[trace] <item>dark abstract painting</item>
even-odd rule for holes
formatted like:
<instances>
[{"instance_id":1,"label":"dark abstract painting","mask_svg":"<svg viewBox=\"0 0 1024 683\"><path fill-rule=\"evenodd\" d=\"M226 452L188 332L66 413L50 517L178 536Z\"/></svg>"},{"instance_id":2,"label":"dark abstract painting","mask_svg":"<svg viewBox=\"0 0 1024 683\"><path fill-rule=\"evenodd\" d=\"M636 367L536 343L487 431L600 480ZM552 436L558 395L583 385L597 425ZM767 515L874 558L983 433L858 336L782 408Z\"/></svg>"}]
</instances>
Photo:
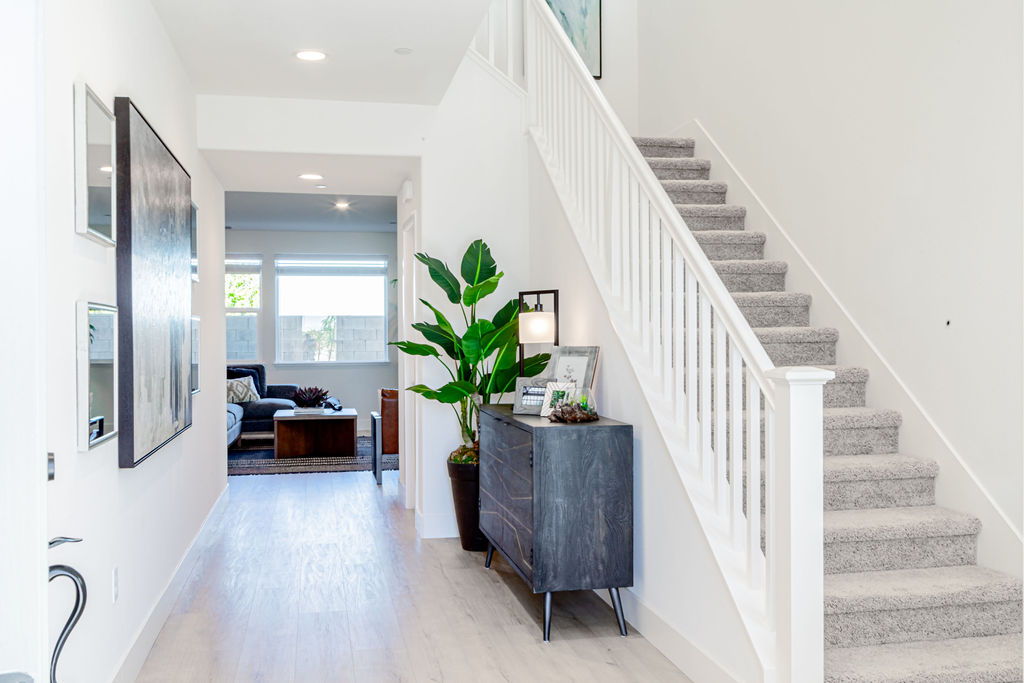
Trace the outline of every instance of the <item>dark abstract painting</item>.
<instances>
[{"instance_id":1,"label":"dark abstract painting","mask_svg":"<svg viewBox=\"0 0 1024 683\"><path fill-rule=\"evenodd\" d=\"M192 395L190 389L191 352L191 181L188 173L128 98L115 98L117 150L117 260L120 370L119 375L119 409L120 415L119 462L121 467L134 467L191 425Z\"/></svg>"}]
</instances>

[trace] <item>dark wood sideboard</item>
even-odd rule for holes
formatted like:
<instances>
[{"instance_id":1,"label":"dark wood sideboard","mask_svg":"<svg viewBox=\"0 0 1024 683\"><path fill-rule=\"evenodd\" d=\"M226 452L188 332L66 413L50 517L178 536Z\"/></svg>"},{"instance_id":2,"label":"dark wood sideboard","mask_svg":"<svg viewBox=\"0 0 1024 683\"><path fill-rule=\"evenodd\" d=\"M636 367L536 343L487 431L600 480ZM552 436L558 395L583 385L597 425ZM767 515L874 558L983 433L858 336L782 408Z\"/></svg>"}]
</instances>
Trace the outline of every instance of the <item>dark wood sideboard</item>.
<instances>
[{"instance_id":1,"label":"dark wood sideboard","mask_svg":"<svg viewBox=\"0 0 1024 683\"><path fill-rule=\"evenodd\" d=\"M557 591L596 589L609 589L621 633L627 635L618 588L633 586L633 426L605 418L592 423L571 425L551 423L547 418L514 414L508 405L487 405L480 408L480 527L490 544L485 565L489 567L496 548L535 593L545 593L544 640L550 640L551 594Z\"/></svg>"}]
</instances>

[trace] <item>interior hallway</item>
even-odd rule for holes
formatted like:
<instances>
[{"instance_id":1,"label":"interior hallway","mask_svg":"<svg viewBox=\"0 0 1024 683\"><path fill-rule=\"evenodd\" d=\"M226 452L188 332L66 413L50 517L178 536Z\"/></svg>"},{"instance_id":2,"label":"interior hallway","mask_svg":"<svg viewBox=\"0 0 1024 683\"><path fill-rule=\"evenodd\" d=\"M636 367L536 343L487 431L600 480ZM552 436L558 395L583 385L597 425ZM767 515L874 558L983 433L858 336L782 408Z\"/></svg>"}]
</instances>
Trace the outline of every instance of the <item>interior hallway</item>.
<instances>
[{"instance_id":1,"label":"interior hallway","mask_svg":"<svg viewBox=\"0 0 1024 683\"><path fill-rule=\"evenodd\" d=\"M141 683L209 681L213 682L422 681L689 681L662 655L637 633L620 638L611 608L590 591L555 594L551 642L546 645L541 640L542 596L535 596L497 553L491 571L483 569L483 553L464 553L456 539L420 541L415 536L413 512L402 508L397 495L397 472L385 472L382 490L377 488L368 472L229 477L229 492L203 531L180 586L176 603L137 680Z\"/></svg>"}]
</instances>

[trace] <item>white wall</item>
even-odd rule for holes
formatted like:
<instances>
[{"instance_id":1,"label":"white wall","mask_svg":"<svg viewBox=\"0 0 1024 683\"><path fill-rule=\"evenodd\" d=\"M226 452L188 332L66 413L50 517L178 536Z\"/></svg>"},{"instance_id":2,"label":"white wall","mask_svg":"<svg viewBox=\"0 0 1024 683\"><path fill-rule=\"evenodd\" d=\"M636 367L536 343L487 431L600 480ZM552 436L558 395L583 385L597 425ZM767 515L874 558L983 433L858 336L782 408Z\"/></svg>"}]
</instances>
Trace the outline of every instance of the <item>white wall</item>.
<instances>
[{"instance_id":1,"label":"white wall","mask_svg":"<svg viewBox=\"0 0 1024 683\"><path fill-rule=\"evenodd\" d=\"M489 245L500 270L506 274L499 289L484 302L481 313L489 317L520 290L529 288L526 146L520 96L472 58L464 60L439 107L422 156L421 204L419 249L446 262L457 275L463 253L474 239L483 238ZM421 406L420 494L417 503L417 528L423 537L452 536L457 534L446 467L446 456L461 443L457 423L450 408L423 400ZM447 313L454 322L462 319L421 266L417 272L417 293ZM421 381L431 386L441 386L451 378L431 359L420 359ZM417 305L417 320L432 320L429 310Z\"/></svg>"},{"instance_id":2,"label":"white wall","mask_svg":"<svg viewBox=\"0 0 1024 683\"><path fill-rule=\"evenodd\" d=\"M38 17L41 2L4 3L0 8L0 78L15 105L0 108L0 143L5 161L0 167L0 200L5 208L4 250L0 254L0 289L8 294L5 301L6 333L0 336L0 357L7 359L3 372L5 384L18 390L0 393L0 412L7 417L3 451L0 460L0 562L0 672L25 671L39 681L44 680L48 658L45 614L47 561L45 515L46 479L44 419L45 401L45 299L47 270L45 266L43 168L44 163L41 28Z\"/></svg>"},{"instance_id":3,"label":"white wall","mask_svg":"<svg viewBox=\"0 0 1024 683\"><path fill-rule=\"evenodd\" d=\"M259 340L260 358L255 359L266 366L268 383L293 383L302 386L319 386L327 389L347 408L354 408L359 412L358 429L369 430L369 411L379 411L378 390L395 387L397 382L397 351L389 349L389 363L359 363L312 365L276 364L276 340L275 317L276 287L274 275L274 258L280 254L386 255L388 259L388 280L396 278L396 256L397 242L395 233L271 231L267 230L228 230L226 234L226 253L262 254L263 260L262 309L259 318ZM388 296L388 333L393 342L397 333L398 288L390 288Z\"/></svg>"},{"instance_id":4,"label":"white wall","mask_svg":"<svg viewBox=\"0 0 1024 683\"><path fill-rule=\"evenodd\" d=\"M602 5L602 78L596 81L603 94L631 135L638 135L640 126L639 91L638 10L636 0L606 0Z\"/></svg>"},{"instance_id":5,"label":"white wall","mask_svg":"<svg viewBox=\"0 0 1024 683\"><path fill-rule=\"evenodd\" d=\"M45 4L45 58L46 214L48 277L47 309L47 447L56 453L56 479L48 489L48 535L82 536L84 542L50 551L49 559L78 567L88 581L89 597L84 616L64 650L59 676L62 683L112 681L213 505L226 486L223 374L225 350L216 340L223 339L223 191L196 150L194 94L172 46L149 3L130 0L85 3L55 0ZM114 252L74 233L73 82L84 79L110 107L114 96L130 96L192 176L192 200L198 205L200 284L194 285L193 312L201 317L201 392L195 396L193 426L133 470L118 470L116 439L83 453L76 452L75 393L75 301L82 300L116 304ZM68 582L53 583L49 588L51 644L69 612L72 593ZM119 601L113 604L112 569L119 567ZM138 645L144 654L155 631L149 630Z\"/></svg>"},{"instance_id":6,"label":"white wall","mask_svg":"<svg viewBox=\"0 0 1024 683\"><path fill-rule=\"evenodd\" d=\"M944 467L939 479L940 503L956 506L972 473L1020 536L1022 516L1022 151L1022 8L1015 0L978 4L914 1L892 4L822 3L798 0L770 4L650 0L641 4L639 17L641 129L646 136L670 134L692 118L700 119L919 404L964 463L962 482L955 467ZM897 400L898 381L882 382L880 367L869 387L869 402L882 408ZM940 441L903 428L904 448ZM841 327L839 359L848 364L869 362L846 354ZM816 325L840 322L814 318Z\"/></svg>"}]
</instances>

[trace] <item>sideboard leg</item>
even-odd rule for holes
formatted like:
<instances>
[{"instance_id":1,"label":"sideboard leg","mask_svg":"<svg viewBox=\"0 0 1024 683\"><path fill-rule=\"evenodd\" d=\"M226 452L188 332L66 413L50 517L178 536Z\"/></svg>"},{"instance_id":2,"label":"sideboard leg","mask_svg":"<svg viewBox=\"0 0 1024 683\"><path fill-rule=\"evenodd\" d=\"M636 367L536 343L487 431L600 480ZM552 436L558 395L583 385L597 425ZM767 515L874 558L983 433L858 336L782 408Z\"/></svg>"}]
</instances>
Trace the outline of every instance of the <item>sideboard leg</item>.
<instances>
[{"instance_id":1,"label":"sideboard leg","mask_svg":"<svg viewBox=\"0 0 1024 683\"><path fill-rule=\"evenodd\" d=\"M543 637L544 642L550 642L551 611L552 609L552 592L545 592L544 616Z\"/></svg>"},{"instance_id":2,"label":"sideboard leg","mask_svg":"<svg viewBox=\"0 0 1024 683\"><path fill-rule=\"evenodd\" d=\"M609 591L618 623L621 636L627 636L627 631L619 592L618 588L609 588Z\"/></svg>"},{"instance_id":3,"label":"sideboard leg","mask_svg":"<svg viewBox=\"0 0 1024 683\"><path fill-rule=\"evenodd\" d=\"M494 552L494 546L489 541L488 548L485 563L485 568L489 569L490 568Z\"/></svg>"}]
</instances>

